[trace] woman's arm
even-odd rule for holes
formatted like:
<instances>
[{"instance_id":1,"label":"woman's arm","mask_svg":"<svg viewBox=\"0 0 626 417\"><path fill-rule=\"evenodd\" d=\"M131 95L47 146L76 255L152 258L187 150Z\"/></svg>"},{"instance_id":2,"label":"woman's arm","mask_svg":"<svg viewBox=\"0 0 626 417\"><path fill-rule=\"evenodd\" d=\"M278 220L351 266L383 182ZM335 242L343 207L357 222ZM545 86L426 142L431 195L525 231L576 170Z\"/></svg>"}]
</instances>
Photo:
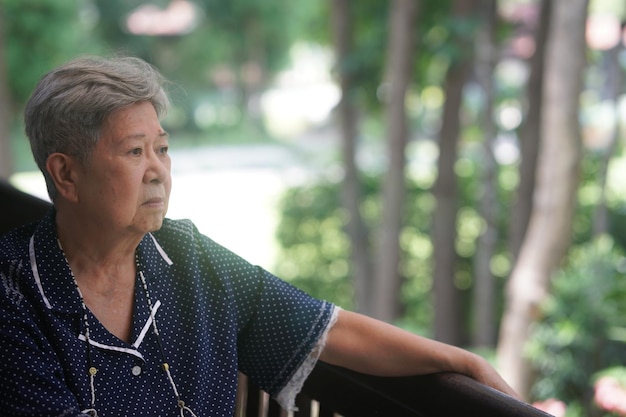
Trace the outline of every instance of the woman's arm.
<instances>
[{"instance_id":1,"label":"woman's arm","mask_svg":"<svg viewBox=\"0 0 626 417\"><path fill-rule=\"evenodd\" d=\"M513 390L484 358L465 350L416 335L391 325L357 313L340 310L336 323L329 332L326 345L320 357L322 361L360 372L380 376L407 376L449 371L463 374L473 378L480 382L512 396L518 397Z\"/></svg>"}]
</instances>

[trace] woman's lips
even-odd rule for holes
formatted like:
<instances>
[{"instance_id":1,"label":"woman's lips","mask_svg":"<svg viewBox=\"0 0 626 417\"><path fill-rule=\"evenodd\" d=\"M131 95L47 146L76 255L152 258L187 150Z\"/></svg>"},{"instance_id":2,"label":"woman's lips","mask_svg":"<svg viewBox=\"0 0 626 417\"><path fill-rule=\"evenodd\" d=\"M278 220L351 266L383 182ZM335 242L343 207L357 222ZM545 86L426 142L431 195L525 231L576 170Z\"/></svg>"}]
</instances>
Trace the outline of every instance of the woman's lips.
<instances>
[{"instance_id":1,"label":"woman's lips","mask_svg":"<svg viewBox=\"0 0 626 417\"><path fill-rule=\"evenodd\" d=\"M154 197L156 198L151 198L145 201L143 204L144 205L151 207L160 207L164 205L164 199L159 197Z\"/></svg>"}]
</instances>

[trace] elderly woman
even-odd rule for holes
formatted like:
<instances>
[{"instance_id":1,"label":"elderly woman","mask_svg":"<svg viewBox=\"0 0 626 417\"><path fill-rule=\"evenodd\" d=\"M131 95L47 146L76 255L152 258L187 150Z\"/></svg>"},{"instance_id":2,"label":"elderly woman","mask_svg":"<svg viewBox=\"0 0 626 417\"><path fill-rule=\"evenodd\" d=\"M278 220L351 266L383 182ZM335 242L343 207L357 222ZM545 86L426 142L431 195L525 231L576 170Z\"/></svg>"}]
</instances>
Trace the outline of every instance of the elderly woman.
<instances>
[{"instance_id":1,"label":"elderly woman","mask_svg":"<svg viewBox=\"0 0 626 417\"><path fill-rule=\"evenodd\" d=\"M171 187L168 135L159 122L169 105L161 76L154 68L137 58L81 58L65 64L41 78L25 110L26 130L36 162L44 175L54 208L39 223L18 228L0 239L0 408L4 416L233 416L238 370L242 371L289 409L293 407L293 399L317 360L376 375L405 375L449 371L460 372L514 396L510 388L484 359L468 352L405 332L395 327L314 299L260 268L250 264L197 231L191 222L165 219Z\"/></svg>"}]
</instances>

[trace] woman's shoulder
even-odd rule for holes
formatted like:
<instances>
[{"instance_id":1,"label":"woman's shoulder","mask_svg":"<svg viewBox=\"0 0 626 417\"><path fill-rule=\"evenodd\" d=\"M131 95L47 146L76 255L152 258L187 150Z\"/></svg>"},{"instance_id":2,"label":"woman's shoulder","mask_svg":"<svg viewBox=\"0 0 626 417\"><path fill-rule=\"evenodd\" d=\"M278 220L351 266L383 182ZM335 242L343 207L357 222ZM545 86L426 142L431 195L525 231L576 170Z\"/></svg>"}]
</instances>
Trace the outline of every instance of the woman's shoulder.
<instances>
[{"instance_id":1,"label":"woman's shoulder","mask_svg":"<svg viewBox=\"0 0 626 417\"><path fill-rule=\"evenodd\" d=\"M23 288L24 283L21 277L28 268L29 262L29 242L36 225L25 225L12 230L0 237L0 302L2 308L7 307L9 302L12 304L19 304L24 297L23 292Z\"/></svg>"},{"instance_id":2,"label":"woman's shoulder","mask_svg":"<svg viewBox=\"0 0 626 417\"><path fill-rule=\"evenodd\" d=\"M175 219L165 218L160 229L152 233L155 238L159 241L169 242L174 241L177 245L181 245L185 246L192 243L197 240L202 238L202 236L193 222L188 219Z\"/></svg>"},{"instance_id":3,"label":"woman's shoulder","mask_svg":"<svg viewBox=\"0 0 626 417\"><path fill-rule=\"evenodd\" d=\"M162 227L152 235L156 240L162 246L166 253L180 254L196 256L207 259L218 259L222 262L226 261L237 264L246 263L240 257L201 232L191 220L186 219L178 220L174 220L165 218Z\"/></svg>"}]
</instances>

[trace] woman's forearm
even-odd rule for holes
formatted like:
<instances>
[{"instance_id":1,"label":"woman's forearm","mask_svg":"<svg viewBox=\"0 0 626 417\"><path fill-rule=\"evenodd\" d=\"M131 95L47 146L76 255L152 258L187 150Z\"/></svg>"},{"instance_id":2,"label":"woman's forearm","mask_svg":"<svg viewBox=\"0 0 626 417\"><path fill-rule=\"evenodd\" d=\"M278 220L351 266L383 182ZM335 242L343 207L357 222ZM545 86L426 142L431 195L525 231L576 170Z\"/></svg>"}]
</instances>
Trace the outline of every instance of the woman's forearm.
<instances>
[{"instance_id":1,"label":"woman's forearm","mask_svg":"<svg viewBox=\"0 0 626 417\"><path fill-rule=\"evenodd\" d=\"M359 372L381 376L402 376L426 374L440 372L455 372L464 374L506 393L515 396L513 391L485 359L468 351L416 335L391 325L360 314L341 310L337 322L329 333L327 343L319 359L332 364L342 366Z\"/></svg>"}]
</instances>

